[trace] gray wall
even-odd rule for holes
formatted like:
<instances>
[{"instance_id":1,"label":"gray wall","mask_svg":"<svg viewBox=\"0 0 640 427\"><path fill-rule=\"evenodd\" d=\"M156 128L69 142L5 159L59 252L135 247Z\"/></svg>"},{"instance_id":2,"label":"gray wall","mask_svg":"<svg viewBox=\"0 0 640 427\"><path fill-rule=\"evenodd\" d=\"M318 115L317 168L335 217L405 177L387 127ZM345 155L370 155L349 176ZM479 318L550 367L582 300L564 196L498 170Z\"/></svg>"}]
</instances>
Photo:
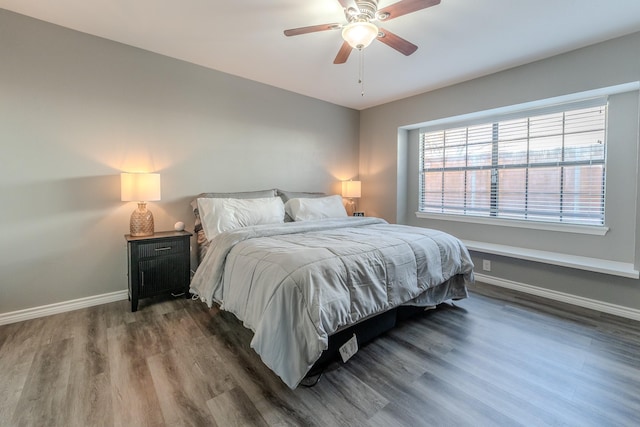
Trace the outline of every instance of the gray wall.
<instances>
[{"instance_id":1,"label":"gray wall","mask_svg":"<svg viewBox=\"0 0 640 427\"><path fill-rule=\"evenodd\" d=\"M370 215L383 217L390 221L445 230L463 239L571 254L631 263L640 264L637 250L639 238L638 216L638 91L610 97L609 160L607 181L607 222L611 229L604 237L497 227L485 225L415 218L417 207L417 131L404 129L418 123L606 87L640 80L640 32L631 35L456 85L362 111L360 126L360 175L363 191L360 207ZM493 260L491 275L500 279L522 283L640 310L640 281L503 257L472 253L477 267L483 258Z\"/></svg>"},{"instance_id":2,"label":"gray wall","mask_svg":"<svg viewBox=\"0 0 640 427\"><path fill-rule=\"evenodd\" d=\"M206 191L239 191L279 187L290 190L339 192L339 181L358 176L358 112L99 38L0 10L0 200L0 313L92 296L126 289L126 248L124 238L135 203L120 202L119 175L120 171L157 171L162 176L162 200L148 204L156 220L156 230L172 229L178 219L192 229L193 219L188 205L194 194Z\"/></svg>"}]
</instances>

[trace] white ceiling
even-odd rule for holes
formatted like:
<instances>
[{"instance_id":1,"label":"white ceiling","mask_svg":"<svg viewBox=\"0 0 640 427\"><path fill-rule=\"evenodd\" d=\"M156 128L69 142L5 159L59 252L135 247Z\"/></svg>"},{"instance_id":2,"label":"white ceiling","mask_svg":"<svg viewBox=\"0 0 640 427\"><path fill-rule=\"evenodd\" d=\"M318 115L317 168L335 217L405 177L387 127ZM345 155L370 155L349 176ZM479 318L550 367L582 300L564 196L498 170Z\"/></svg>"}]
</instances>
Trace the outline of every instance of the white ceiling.
<instances>
[{"instance_id":1,"label":"white ceiling","mask_svg":"<svg viewBox=\"0 0 640 427\"><path fill-rule=\"evenodd\" d=\"M284 29L334 22L345 23L344 13L336 0L57 0L0 0L0 7L49 22L309 96L359 110L533 61L640 30L640 0L442 0L441 4L386 22L383 27L419 46L413 55L406 57L377 40L364 51L364 97L358 83L359 55L354 51L345 65L334 65L333 61L342 43L340 31L327 31L291 37L283 36ZM394 4L395 0L379 0L379 8Z\"/></svg>"}]
</instances>

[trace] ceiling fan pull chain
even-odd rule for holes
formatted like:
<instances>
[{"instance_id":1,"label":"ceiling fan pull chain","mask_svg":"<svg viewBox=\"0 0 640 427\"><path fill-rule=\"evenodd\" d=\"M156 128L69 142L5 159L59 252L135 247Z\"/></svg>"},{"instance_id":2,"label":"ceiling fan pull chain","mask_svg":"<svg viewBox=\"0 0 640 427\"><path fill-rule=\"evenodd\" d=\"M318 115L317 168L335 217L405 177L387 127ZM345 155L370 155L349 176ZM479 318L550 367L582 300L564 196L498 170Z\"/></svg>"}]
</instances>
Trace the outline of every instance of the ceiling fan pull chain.
<instances>
[{"instance_id":1,"label":"ceiling fan pull chain","mask_svg":"<svg viewBox=\"0 0 640 427\"><path fill-rule=\"evenodd\" d=\"M358 82L361 86L361 96L364 96L364 49L359 49L360 54L359 61L359 78Z\"/></svg>"}]
</instances>

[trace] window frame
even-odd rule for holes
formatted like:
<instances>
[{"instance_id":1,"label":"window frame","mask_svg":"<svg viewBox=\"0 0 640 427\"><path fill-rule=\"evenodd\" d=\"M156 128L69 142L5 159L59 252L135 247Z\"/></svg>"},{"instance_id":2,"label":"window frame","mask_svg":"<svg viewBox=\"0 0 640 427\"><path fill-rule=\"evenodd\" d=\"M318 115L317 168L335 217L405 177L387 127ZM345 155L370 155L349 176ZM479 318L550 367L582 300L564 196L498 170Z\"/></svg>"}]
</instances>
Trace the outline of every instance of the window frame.
<instances>
[{"instance_id":1,"label":"window frame","mask_svg":"<svg viewBox=\"0 0 640 427\"><path fill-rule=\"evenodd\" d=\"M583 98L563 99L554 99L493 110L433 121L419 128L419 134L445 130L469 127L476 125L486 125L511 120L535 117L536 116L602 106L607 107L609 93L592 94ZM441 213L420 211L420 206L424 194L423 175L422 136L420 136L419 142L420 150L418 173L418 210L415 215L419 218L434 219L486 224L513 227L599 235L605 235L609 229L606 224L606 180L607 168L606 149L603 160L599 163L604 167L602 200L604 220L602 224L576 224L570 222L507 218L496 216L493 207L493 203L488 216L479 216L471 214ZM559 167L579 165L584 161L576 160L562 165L552 164ZM479 168L495 171L503 168L497 169L493 159L491 166L484 166ZM492 183L490 197L494 197L497 191ZM605 116L605 139L608 125L608 116ZM445 169L444 163L440 169ZM462 167L464 171L469 167Z\"/></svg>"}]
</instances>

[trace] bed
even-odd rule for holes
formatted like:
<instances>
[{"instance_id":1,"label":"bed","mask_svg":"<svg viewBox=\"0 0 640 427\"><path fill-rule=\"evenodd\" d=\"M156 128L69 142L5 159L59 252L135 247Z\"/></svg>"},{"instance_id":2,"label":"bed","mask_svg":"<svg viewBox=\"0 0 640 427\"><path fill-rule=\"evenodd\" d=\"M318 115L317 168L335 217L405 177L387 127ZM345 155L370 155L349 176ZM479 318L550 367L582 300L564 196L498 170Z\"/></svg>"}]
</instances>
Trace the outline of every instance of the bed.
<instances>
[{"instance_id":1,"label":"bed","mask_svg":"<svg viewBox=\"0 0 640 427\"><path fill-rule=\"evenodd\" d=\"M296 388L313 367L335 346L334 337L344 342L356 328L363 337L376 334L380 324L387 325L382 330L393 326L399 307L433 307L447 300L467 298L467 287L473 280L473 264L466 248L457 238L438 230L390 224L379 218L346 216L341 198L314 193L293 193L274 190L245 193L207 193L199 195L192 204L196 218L195 230L198 237L199 263L191 283L191 292L210 306L216 304L235 315L253 334L251 345L265 364L291 388Z\"/></svg>"}]
</instances>

